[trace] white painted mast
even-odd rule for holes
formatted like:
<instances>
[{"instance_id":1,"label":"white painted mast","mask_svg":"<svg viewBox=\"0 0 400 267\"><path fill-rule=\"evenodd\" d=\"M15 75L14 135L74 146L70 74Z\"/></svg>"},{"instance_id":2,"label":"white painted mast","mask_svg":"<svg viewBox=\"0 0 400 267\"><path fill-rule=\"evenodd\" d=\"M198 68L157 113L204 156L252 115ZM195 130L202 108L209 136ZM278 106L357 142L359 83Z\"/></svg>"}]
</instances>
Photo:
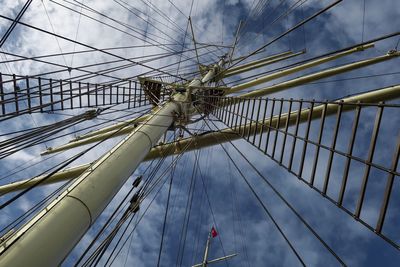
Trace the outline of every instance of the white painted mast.
<instances>
[{"instance_id":1,"label":"white painted mast","mask_svg":"<svg viewBox=\"0 0 400 267\"><path fill-rule=\"evenodd\" d=\"M223 58L211 68L203 78L193 80L186 88L186 92L173 94L170 101L163 103L161 107L150 114L146 120L113 148L82 173L72 185L30 221L8 239L1 244L0 251L1 255L0 266L8 267L13 266L17 267L36 266L58 266L74 247L98 217L157 142L178 117L188 121L192 109L191 94L194 87L200 87L212 81L221 70L225 63Z\"/></svg>"}]
</instances>

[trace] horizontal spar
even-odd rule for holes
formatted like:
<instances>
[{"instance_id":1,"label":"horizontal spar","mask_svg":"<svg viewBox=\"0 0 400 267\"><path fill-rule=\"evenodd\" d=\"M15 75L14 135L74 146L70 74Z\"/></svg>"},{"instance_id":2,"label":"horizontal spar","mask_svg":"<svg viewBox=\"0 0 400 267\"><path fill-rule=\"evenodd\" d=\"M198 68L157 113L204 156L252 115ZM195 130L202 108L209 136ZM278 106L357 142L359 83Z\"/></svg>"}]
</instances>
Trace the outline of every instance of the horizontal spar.
<instances>
[{"instance_id":1,"label":"horizontal spar","mask_svg":"<svg viewBox=\"0 0 400 267\"><path fill-rule=\"evenodd\" d=\"M138 124L144 121L150 117L145 115L138 118L131 119L124 122L119 123L94 131L93 131L81 136L79 136L72 140L68 143L57 147L50 147L46 150L41 153L41 156L51 154L62 151L89 144L103 140L111 137L115 137L128 134L138 126Z\"/></svg>"},{"instance_id":2,"label":"horizontal spar","mask_svg":"<svg viewBox=\"0 0 400 267\"><path fill-rule=\"evenodd\" d=\"M368 66L389 60L394 58L400 56L400 52L396 51L391 51L386 54L382 56L370 58L365 60L359 61L353 63L347 64L306 75L293 79L273 85L268 87L256 90L241 95L238 97L255 97L268 95L273 93L280 92L293 87L302 85L311 82L336 75Z\"/></svg>"},{"instance_id":3,"label":"horizontal spar","mask_svg":"<svg viewBox=\"0 0 400 267\"><path fill-rule=\"evenodd\" d=\"M45 184L50 184L72 179L77 177L84 172L87 168L91 166L91 163L88 163L74 167L65 169L54 174L48 179L42 182ZM20 181L1 186L0 187L0 196L8 193L25 189L35 185L36 184L47 177L47 173L33 178Z\"/></svg>"},{"instance_id":4,"label":"horizontal spar","mask_svg":"<svg viewBox=\"0 0 400 267\"><path fill-rule=\"evenodd\" d=\"M228 77L245 72L258 68L272 64L276 63L280 61L288 59L305 53L304 49L303 51L297 52L298 53L287 52L272 56L259 60L254 61L229 69L225 72L223 74L224 78Z\"/></svg>"},{"instance_id":5,"label":"horizontal spar","mask_svg":"<svg viewBox=\"0 0 400 267\"><path fill-rule=\"evenodd\" d=\"M374 47L373 43L369 44L360 46L331 55L320 58L291 68L286 69L252 80L248 82L237 85L232 87L230 93L234 93L251 87L257 85L271 81L291 74L322 64L327 62L332 61L350 54L357 52L363 51L366 49Z\"/></svg>"}]
</instances>

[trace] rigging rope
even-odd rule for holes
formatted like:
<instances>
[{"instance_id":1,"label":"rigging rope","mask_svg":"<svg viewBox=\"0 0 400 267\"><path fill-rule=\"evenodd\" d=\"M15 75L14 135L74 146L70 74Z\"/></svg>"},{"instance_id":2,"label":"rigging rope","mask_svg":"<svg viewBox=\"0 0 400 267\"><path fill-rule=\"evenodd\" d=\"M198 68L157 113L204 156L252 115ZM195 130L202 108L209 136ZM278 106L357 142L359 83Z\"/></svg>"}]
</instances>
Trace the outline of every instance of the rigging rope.
<instances>
[{"instance_id":1,"label":"rigging rope","mask_svg":"<svg viewBox=\"0 0 400 267\"><path fill-rule=\"evenodd\" d=\"M251 191L260 204L267 215L273 223L288 245L293 253L294 253L299 262L303 265L301 266L306 266L302 258L292 244L275 219L272 215L271 213L254 189L252 185L251 185L246 177L233 159L229 154L226 149L221 143L220 146L222 148L226 155L232 163ZM210 125L204 120L209 128L212 129Z\"/></svg>"},{"instance_id":2,"label":"rigging rope","mask_svg":"<svg viewBox=\"0 0 400 267\"><path fill-rule=\"evenodd\" d=\"M96 147L113 136L115 135L124 128L131 125L132 123L133 122L129 123L128 123L122 127L111 134L111 135L104 138L97 143L77 154L69 159L65 160L59 164L55 166L57 166L54 170L49 173L44 177L34 184L11 198L3 203L0 204L0 210L4 208L14 202L22 196L48 179L53 175L73 162L77 159L81 157L92 149ZM51 167L48 171L52 169ZM32 177L30 180L33 179Z\"/></svg>"},{"instance_id":3,"label":"rigging rope","mask_svg":"<svg viewBox=\"0 0 400 267\"><path fill-rule=\"evenodd\" d=\"M163 244L165 231L167 220L169 206L171 193L172 186L174 175L174 170L176 165L175 164L172 168L172 170L170 182L168 191L167 200L164 218L161 236L160 246L158 256L157 266L160 266L160 262L162 253Z\"/></svg>"},{"instance_id":4,"label":"rigging rope","mask_svg":"<svg viewBox=\"0 0 400 267\"><path fill-rule=\"evenodd\" d=\"M300 214L284 197L260 171L256 168L254 164L250 162L248 158L243 154L232 141L228 140L227 139L228 142L237 152L250 166L258 175L273 191L281 200L294 214L303 224L314 236L336 259L342 266L347 266L344 262L335 252L323 239L312 227ZM211 121L212 124L220 131L215 123ZM225 134L224 137L226 138Z\"/></svg>"}]
</instances>

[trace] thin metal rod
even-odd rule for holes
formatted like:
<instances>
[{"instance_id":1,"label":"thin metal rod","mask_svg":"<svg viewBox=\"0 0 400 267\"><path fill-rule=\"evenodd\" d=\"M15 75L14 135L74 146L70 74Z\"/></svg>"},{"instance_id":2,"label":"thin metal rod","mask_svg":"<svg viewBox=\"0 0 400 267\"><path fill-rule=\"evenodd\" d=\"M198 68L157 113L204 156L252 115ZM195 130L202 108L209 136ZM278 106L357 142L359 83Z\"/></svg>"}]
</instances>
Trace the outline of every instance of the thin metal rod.
<instances>
[{"instance_id":1,"label":"thin metal rod","mask_svg":"<svg viewBox=\"0 0 400 267\"><path fill-rule=\"evenodd\" d=\"M299 175L301 178L303 173L304 167L304 163L307 150L307 146L309 137L309 135L311 124L313 113L314 104L314 100L313 100L309 109L309 113L307 122L306 131L303 144L303 148L300 162L299 169Z\"/></svg>"},{"instance_id":2,"label":"thin metal rod","mask_svg":"<svg viewBox=\"0 0 400 267\"><path fill-rule=\"evenodd\" d=\"M381 233L384 223L389 203L395 177L394 173L389 173L388 176L382 203L379 216L375 230L377 233ZM393 157L391 167L392 170L396 171L398 166L399 159L400 153L400 133L397 138L397 143Z\"/></svg>"},{"instance_id":3,"label":"thin metal rod","mask_svg":"<svg viewBox=\"0 0 400 267\"><path fill-rule=\"evenodd\" d=\"M355 115L353 123L351 136L349 141L346 160L342 180L341 186L338 199L338 205L342 205L347 184L347 181L349 173L351 161L351 157L353 153L354 146L360 117L361 110L361 106L357 106L357 107L355 111Z\"/></svg>"},{"instance_id":4,"label":"thin metal rod","mask_svg":"<svg viewBox=\"0 0 400 267\"><path fill-rule=\"evenodd\" d=\"M373 131L370 144L367 160L368 163L372 162L373 159L376 146L376 143L378 136L380 128L381 121L383 113L383 106L379 106L377 112ZM365 168L365 170L363 178L361 187L358 201L355 213L355 217L359 219L361 211L363 204L365 195L368 181L371 168L371 164L367 164Z\"/></svg>"},{"instance_id":5,"label":"thin metal rod","mask_svg":"<svg viewBox=\"0 0 400 267\"><path fill-rule=\"evenodd\" d=\"M324 126L325 124L326 113L327 107L327 103L325 102L324 104L322 113L320 123L318 138L317 143L320 144L322 140ZM320 146L316 146L316 150L315 153L313 166L310 179L310 184L313 185L315 180L316 171L318 163L320 148Z\"/></svg>"},{"instance_id":6,"label":"thin metal rod","mask_svg":"<svg viewBox=\"0 0 400 267\"><path fill-rule=\"evenodd\" d=\"M293 105L292 97L289 101L288 114L288 120L287 118L284 132L284 135L282 143L280 159L279 161L281 165L282 164L285 150L286 142L287 138L287 134L289 125L290 117L292 110L292 103Z\"/></svg>"},{"instance_id":7,"label":"thin metal rod","mask_svg":"<svg viewBox=\"0 0 400 267\"><path fill-rule=\"evenodd\" d=\"M334 156L334 151L336 146L337 138L339 131L342 113L343 106L340 101L339 104L337 112L336 123L335 127L331 146L331 150L329 152L329 157L327 166L326 171L324 183L322 192L324 193L322 194L326 194L328 188L330 177L331 170Z\"/></svg>"}]
</instances>

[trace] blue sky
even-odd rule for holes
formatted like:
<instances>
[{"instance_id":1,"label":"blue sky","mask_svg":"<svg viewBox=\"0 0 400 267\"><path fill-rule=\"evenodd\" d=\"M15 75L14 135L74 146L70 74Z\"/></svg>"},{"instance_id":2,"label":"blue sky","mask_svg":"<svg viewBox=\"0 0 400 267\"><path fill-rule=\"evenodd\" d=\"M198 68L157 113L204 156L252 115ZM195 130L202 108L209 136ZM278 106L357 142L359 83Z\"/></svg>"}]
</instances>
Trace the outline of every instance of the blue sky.
<instances>
[{"instance_id":1,"label":"blue sky","mask_svg":"<svg viewBox=\"0 0 400 267\"><path fill-rule=\"evenodd\" d=\"M229 266L301 266L253 196L220 146L198 150L200 171L196 172L193 202L182 266L188 266L201 260L208 231L214 223L205 195L203 179L216 221L219 238L212 240L210 258L222 256L221 240L226 254L237 252L238 256L229 261ZM397 266L400 259L399 252L334 205L243 140L233 142L304 217L349 266ZM364 32L363 27L364 0L344 1L328 12L268 47L266 52L248 59L248 61L291 49L295 51L306 49L307 53L293 59L241 75L239 78L269 70L397 31L399 27L400 6L397 0L365 1ZM288 17L268 26L271 21L297 1L265 1L271 3L264 11L249 13L258 1L246 0L195 1L191 13L197 41L228 45L232 43L239 20L249 18L234 55L241 56L254 50L306 17L327 5L330 1L308 1ZM337 262L283 204L261 179L229 144L224 145L268 207L308 266L338 266ZM268 96L273 97L315 99L320 100L331 99L400 83L400 74L395 74L366 79L346 80L351 77L398 72L399 58L379 64L325 79L323 83L308 84ZM145 37L164 42L168 35L181 42L183 33L143 3L151 3L166 13L181 29L186 30L187 20L179 11L188 16L190 12L190 1L172 1L180 11L166 1L129 1L133 7L143 11L142 20L112 1L83 1L89 6L130 25L146 31ZM142 45L143 41L100 24L63 8L50 1L43 1L55 32L100 48L134 45ZM115 262L115 266L131 265L138 266L156 266L168 189L167 182L128 242ZM179 160L175 171L162 258L162 266L175 265L181 229L195 158L195 152L188 152ZM2 50L27 56L82 50L84 47L18 26ZM380 135L375 161L385 165L390 164L392 151L399 131L399 117L396 111L384 113L383 123L386 127ZM322 69L354 61L382 55L396 46L397 37L379 43L373 48L255 87L260 88ZM143 163L64 262L64 266L71 266L129 189L133 178L143 172L148 163ZM0 223L4 225L30 208L32 204L61 186L57 184L43 187L24 196L11 207L0 211ZM34 114L3 123L0 133L51 123L64 118L62 115ZM39 153L46 148L42 145L31 148L0 161L0 172L2 176L26 162L31 163L40 160ZM22 75L31 75L58 69L45 64L29 61L0 64L1 73L13 72ZM63 153L52 159L1 181L3 184L35 175L84 149L79 148ZM51 58L52 62L78 67L86 64L111 60L110 56L99 53L88 53L79 55ZM363 112L362 125L354 153L364 157L368 146L374 117L374 109ZM34 1L22 20L53 32L41 1ZM386 230L390 236L399 242L398 177L396 177L395 190ZM104 153L121 139L116 138L90 152L70 166L91 162ZM132 57L166 52L160 47L117 50L117 55ZM2 15L14 17L22 5L23 1L2 0ZM345 149L352 114L345 114L338 146ZM120 77L130 77L147 71L143 66L112 73ZM386 176L376 172L372 177L377 189L369 195L374 199L381 189ZM350 175L354 178L354 193L364 168L355 166ZM223 51L201 57L202 64L214 62ZM148 63L153 67L167 65L171 59L163 59ZM72 134L65 139L48 142L47 146L57 146L73 138ZM69 79L69 73L64 71L47 77ZM340 159L333 171L335 178L342 173ZM365 215L366 221L373 217L373 202ZM9 22L0 19L1 34L7 29ZM96 77L89 82L102 83L110 78ZM307 172L312 165L312 157L306 157ZM102 17L86 13L113 25L118 25ZM239 77L233 77L225 80L233 84ZM142 203L142 211L148 204L151 197ZM329 144L330 140L327 133L322 142ZM64 112L76 116L80 110ZM1 61L14 58L1 55ZM72 76L82 74L76 70L72 70ZM327 129L335 122L331 119L327 123ZM326 158L327 154L321 152L320 158ZM186 48L192 48L188 38ZM316 131L312 131L312 138L316 138ZM226 266L225 262L213 266ZM323 175L323 167L317 174ZM351 197L346 205L351 206ZM100 66L90 70L101 70ZM311 128L318 127L316 121ZM194 128L202 127L199 122ZM163 167L170 162L169 157ZM343 81L327 82L339 79ZM304 124L300 131L304 133Z\"/></svg>"}]
</instances>

